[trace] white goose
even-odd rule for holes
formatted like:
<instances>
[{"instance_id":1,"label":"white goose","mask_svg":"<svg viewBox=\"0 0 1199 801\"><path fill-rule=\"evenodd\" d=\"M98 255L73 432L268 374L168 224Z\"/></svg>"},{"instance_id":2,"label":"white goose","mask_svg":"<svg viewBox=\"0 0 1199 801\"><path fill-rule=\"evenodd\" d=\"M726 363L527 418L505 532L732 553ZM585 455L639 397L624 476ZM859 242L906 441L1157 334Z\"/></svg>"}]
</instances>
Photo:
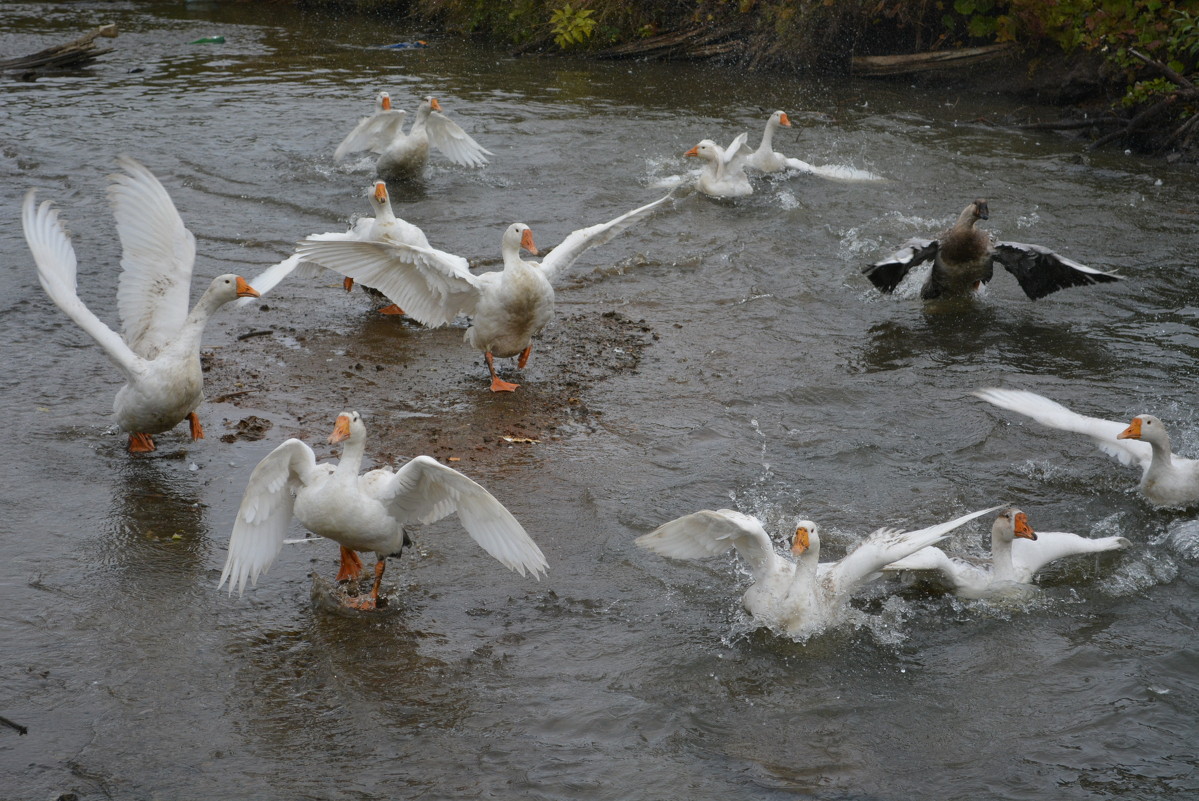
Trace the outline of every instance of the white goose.
<instances>
[{"instance_id":1,"label":"white goose","mask_svg":"<svg viewBox=\"0 0 1199 801\"><path fill-rule=\"evenodd\" d=\"M922 530L907 532L892 528L879 528L839 561L819 563L819 530L815 523L805 520L798 521L791 551L798 561L789 561L776 553L769 535L756 518L733 510L701 511L676 519L635 540L638 546L671 558L692 560L716 556L733 547L748 565L755 581L741 598L744 606L757 623L787 635L805 637L839 622L853 589L873 578L885 565L941 540L958 526L1001 507L991 507Z\"/></svg>"},{"instance_id":2,"label":"white goose","mask_svg":"<svg viewBox=\"0 0 1199 801\"><path fill-rule=\"evenodd\" d=\"M688 157L697 157L705 162L695 186L702 192L710 196L723 198L749 196L754 191L744 170L749 156L753 152L746 143L747 134L743 133L737 136L727 148L722 148L713 141L708 139L703 140L684 154Z\"/></svg>"},{"instance_id":3,"label":"white goose","mask_svg":"<svg viewBox=\"0 0 1199 801\"><path fill-rule=\"evenodd\" d=\"M218 588L229 580L229 592L243 593L246 583L256 584L258 576L269 568L280 552L293 514L310 531L341 544L341 565L337 580L357 579L364 567L357 551L375 552L374 584L368 598L346 602L359 609L376 609L387 556L400 557L404 546L411 543L404 526L414 523L431 523L456 512L467 533L488 553L510 569L524 576L527 571L538 579L548 569L543 553L507 509L478 483L427 456L417 456L394 472L386 467L359 475L365 449L366 429L359 414L351 411L339 415L329 443L346 442L338 465L317 462L310 447L298 439L289 439L277 447L256 466L247 484L230 539L229 550Z\"/></svg>"},{"instance_id":4,"label":"white goose","mask_svg":"<svg viewBox=\"0 0 1199 801\"><path fill-rule=\"evenodd\" d=\"M1028 416L1045 426L1087 435L1106 453L1117 458L1123 465L1139 464L1143 471L1139 487L1143 496L1153 504L1163 507L1187 507L1199 502L1199 461L1173 455L1169 436L1161 419L1149 414L1135 416L1129 425L1080 415L1049 399L1028 391L988 388L973 393L978 397L997 406Z\"/></svg>"},{"instance_id":5,"label":"white goose","mask_svg":"<svg viewBox=\"0 0 1199 801\"><path fill-rule=\"evenodd\" d=\"M933 571L938 573L957 595L968 598L996 597L1031 584L1036 573L1050 562L1070 556L1124 549L1131 544L1125 537L1117 536L1091 539L1067 532L1037 532L1032 529L1024 512L1014 507L1003 511L995 520L992 527L990 564L980 564L963 558L950 556L936 546L929 546L885 567L883 572Z\"/></svg>"},{"instance_id":6,"label":"white goose","mask_svg":"<svg viewBox=\"0 0 1199 801\"><path fill-rule=\"evenodd\" d=\"M370 201L375 211L375 217L359 217L349 231L314 234L306 237L304 241L362 241L412 245L418 247L429 248L430 244L420 228L396 216L393 211L385 181L376 181L370 196ZM260 293L265 294L295 270L301 278L313 277L323 271L323 267L313 260L304 260L297 254L271 267L249 282ZM386 314L401 314L402 310L393 304L379 311ZM347 275L342 283L346 291L351 291L355 280ZM252 301L246 300L239 303L247 303Z\"/></svg>"},{"instance_id":7,"label":"white goose","mask_svg":"<svg viewBox=\"0 0 1199 801\"><path fill-rule=\"evenodd\" d=\"M524 368L531 352L531 341L553 318L554 301L552 281L587 249L610 241L616 234L647 216L671 199L669 195L601 224L575 230L539 263L522 260L521 248L537 254L531 230L519 222L508 227L501 240L503 270L471 275L465 258L431 248L391 242L331 241L303 240L296 253L384 293L406 313L428 327L446 325L461 314L473 318L464 338L470 345L483 352L492 378L491 391L513 391L520 385L499 379L492 359L519 355L518 368Z\"/></svg>"},{"instance_id":8,"label":"white goose","mask_svg":"<svg viewBox=\"0 0 1199 801\"><path fill-rule=\"evenodd\" d=\"M376 171L383 180L406 180L419 177L427 164L430 144L455 164L471 167L479 167L487 163L485 156L492 154L477 143L459 126L443 114L438 99L426 96L418 107L411 127L406 134L402 129L407 112L393 109L387 92L379 92L375 113L361 120L335 151L334 158L339 161L351 152L367 150L377 153Z\"/></svg>"},{"instance_id":9,"label":"white goose","mask_svg":"<svg viewBox=\"0 0 1199 801\"><path fill-rule=\"evenodd\" d=\"M779 127L792 127L788 116L783 110L775 110L768 119L759 147L746 159L746 166L768 174L789 170L815 175L828 179L847 181L878 181L883 179L871 172L841 165L831 165L815 166L796 158L786 156L773 150L773 136Z\"/></svg>"},{"instance_id":10,"label":"white goose","mask_svg":"<svg viewBox=\"0 0 1199 801\"><path fill-rule=\"evenodd\" d=\"M130 452L155 451L152 435L165 432L187 418L193 440L204 437L196 409L203 400L203 377L199 353L200 341L207 319L221 306L239 297L253 297L258 295L239 275L227 274L216 277L189 313L187 306L196 245L161 183L143 165L124 155L117 161L127 173L110 176L109 196L123 250L117 296L124 337L114 332L86 307L76 293L77 264L73 246L49 200L37 205L34 190L27 191L22 208L23 231L36 263L40 284L54 303L94 339L127 379L115 398L114 411L119 426L128 433Z\"/></svg>"}]
</instances>

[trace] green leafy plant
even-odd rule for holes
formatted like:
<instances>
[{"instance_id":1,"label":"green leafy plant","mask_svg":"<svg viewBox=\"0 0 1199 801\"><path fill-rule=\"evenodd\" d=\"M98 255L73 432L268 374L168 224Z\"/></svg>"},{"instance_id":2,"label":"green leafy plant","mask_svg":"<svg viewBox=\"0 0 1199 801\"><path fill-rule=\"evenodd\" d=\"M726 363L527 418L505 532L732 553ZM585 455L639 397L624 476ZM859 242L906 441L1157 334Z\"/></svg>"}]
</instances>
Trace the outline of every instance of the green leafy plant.
<instances>
[{"instance_id":1,"label":"green leafy plant","mask_svg":"<svg viewBox=\"0 0 1199 801\"><path fill-rule=\"evenodd\" d=\"M574 9L569 3L552 12L550 19L555 42L560 48L565 50L574 45L584 43L591 35L597 22L593 17L594 11L590 9Z\"/></svg>"}]
</instances>

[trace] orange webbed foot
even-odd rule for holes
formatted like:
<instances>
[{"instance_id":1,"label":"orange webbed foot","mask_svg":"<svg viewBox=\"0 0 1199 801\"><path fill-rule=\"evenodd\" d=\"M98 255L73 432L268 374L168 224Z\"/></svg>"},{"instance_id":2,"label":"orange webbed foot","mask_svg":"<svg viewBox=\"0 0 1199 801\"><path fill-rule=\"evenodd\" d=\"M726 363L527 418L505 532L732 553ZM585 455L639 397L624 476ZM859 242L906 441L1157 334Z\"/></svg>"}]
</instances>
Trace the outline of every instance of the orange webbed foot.
<instances>
[{"instance_id":1,"label":"orange webbed foot","mask_svg":"<svg viewBox=\"0 0 1199 801\"><path fill-rule=\"evenodd\" d=\"M150 434L140 432L130 433L128 448L129 452L134 453L139 453L152 452L157 449Z\"/></svg>"},{"instance_id":2,"label":"orange webbed foot","mask_svg":"<svg viewBox=\"0 0 1199 801\"><path fill-rule=\"evenodd\" d=\"M190 426L190 434L193 441L204 438L204 431L197 414L193 411L186 416Z\"/></svg>"},{"instance_id":3,"label":"orange webbed foot","mask_svg":"<svg viewBox=\"0 0 1199 801\"><path fill-rule=\"evenodd\" d=\"M493 392L511 392L516 390L521 385L514 383L508 382L501 379L497 376L492 378L490 389Z\"/></svg>"},{"instance_id":4,"label":"orange webbed foot","mask_svg":"<svg viewBox=\"0 0 1199 801\"><path fill-rule=\"evenodd\" d=\"M345 277L343 281L344 290L348 292L351 291L354 284L354 279L349 277Z\"/></svg>"},{"instance_id":5,"label":"orange webbed foot","mask_svg":"<svg viewBox=\"0 0 1199 801\"><path fill-rule=\"evenodd\" d=\"M357 579L360 575L363 569L363 563L357 552L351 549L341 546L341 561L339 570L336 580L340 582Z\"/></svg>"},{"instance_id":6,"label":"orange webbed foot","mask_svg":"<svg viewBox=\"0 0 1199 801\"><path fill-rule=\"evenodd\" d=\"M378 310L379 314L390 315L403 315L404 313L403 309L396 304L392 304Z\"/></svg>"},{"instance_id":7,"label":"orange webbed foot","mask_svg":"<svg viewBox=\"0 0 1199 801\"><path fill-rule=\"evenodd\" d=\"M520 355L518 362L518 369L523 369L527 363L531 353L531 345L528 345Z\"/></svg>"}]
</instances>

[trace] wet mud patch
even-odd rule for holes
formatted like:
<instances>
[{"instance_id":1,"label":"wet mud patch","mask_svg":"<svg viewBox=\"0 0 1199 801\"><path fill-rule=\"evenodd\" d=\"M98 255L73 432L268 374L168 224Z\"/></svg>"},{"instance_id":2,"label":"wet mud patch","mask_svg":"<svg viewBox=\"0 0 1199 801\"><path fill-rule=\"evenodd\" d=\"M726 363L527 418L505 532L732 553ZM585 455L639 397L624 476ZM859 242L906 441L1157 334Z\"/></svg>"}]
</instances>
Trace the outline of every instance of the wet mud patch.
<instances>
[{"instance_id":1,"label":"wet mud patch","mask_svg":"<svg viewBox=\"0 0 1199 801\"><path fill-rule=\"evenodd\" d=\"M594 431L598 423L607 379L638 370L644 350L659 337L649 325L612 311L562 314L534 343L531 359L524 370L516 370L515 359L496 360L502 378L522 385L513 393L491 393L487 369L480 354L462 342L463 327L425 329L405 318L368 314L347 330L304 330L301 326L271 325L271 334L246 338L203 354L207 394L213 415L223 415L227 436L234 440L264 438L272 425L315 446L329 437L336 414L349 409L359 410L367 420L370 442L368 449L376 463L393 463L424 453L451 464L489 461L501 452L510 461L514 449L526 448L573 433Z\"/></svg>"}]
</instances>

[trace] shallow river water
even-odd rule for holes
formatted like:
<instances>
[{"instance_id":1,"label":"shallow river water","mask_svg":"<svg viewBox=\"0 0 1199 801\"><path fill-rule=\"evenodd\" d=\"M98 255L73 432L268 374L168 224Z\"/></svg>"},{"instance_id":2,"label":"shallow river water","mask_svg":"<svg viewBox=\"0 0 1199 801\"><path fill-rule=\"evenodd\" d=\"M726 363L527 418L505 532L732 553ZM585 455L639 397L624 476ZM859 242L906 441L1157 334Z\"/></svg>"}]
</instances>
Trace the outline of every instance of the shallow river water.
<instances>
[{"instance_id":1,"label":"shallow river water","mask_svg":"<svg viewBox=\"0 0 1199 801\"><path fill-rule=\"evenodd\" d=\"M423 51L376 48L428 34L376 19L336 20L269 4L11 2L0 7L0 56L26 54L108 21L121 26L114 52L83 72L5 84L0 111L0 411L8 422L0 504L0 714L30 728L26 737L0 727L0 798L255 799L486 798L521 799L1179 799L1199 796L1198 535L1187 513L1155 511L1133 491L1138 476L1079 439L986 406L969 392L992 384L1032 389L1085 413L1120 421L1146 411L1165 419L1182 454L1199 456L1199 201L1196 171L989 123L1042 112L1004 99L870 82L827 84L696 66L538 59L436 38ZM519 443L458 464L502 499L546 552L551 571L540 583L508 572L469 541L453 518L415 533L421 548L389 568L401 608L390 616L342 616L313 608L309 572L331 575L337 550L327 542L291 547L243 599L216 590L234 513L252 466L288 435L319 445L344 407L401 430L406 415L440 415L486 440L553 379L536 347L517 394L495 397L459 332L372 321L368 297L293 277L259 305L222 310L204 340L219 360L295 375L294 387L200 407L211 436L192 445L181 428L160 438L161 458L130 458L110 423L118 373L41 291L19 225L19 201L30 186L57 203L75 238L83 301L114 327L118 245L104 193L117 154L130 153L160 177L198 241L197 284L228 270L250 276L287 254L295 240L367 212L368 159L334 164L331 151L384 87L403 109L429 93L494 156L484 170L463 170L435 157L423 186L394 192L398 214L421 226L435 246L470 256L495 256L503 227L523 220L544 245L660 196L693 144L749 130L755 144L768 109L786 108L798 124L775 140L789 156L875 171L885 183L838 183L802 176L760 182L753 197L727 204L692 195L580 260L559 285L560 315L586 321L613 310L651 331L636 369L613 371L573 390L592 413L584 425L551 408L540 444ZM749 578L733 557L680 564L638 550L634 537L696 509L730 507L761 516L781 545L797 516L821 522L830 559L882 524L916 528L1010 500L1041 529L1128 537L1132 548L1047 569L1034 596L1009 603L971 602L882 582L860 593L850 624L799 643L750 627L737 601ZM1039 243L1128 280L1029 301L1005 272L980 302L936 308L874 292L859 270L912 235L935 235L975 196L990 199L990 228L1006 239ZM274 422L264 440L221 442L222 422L255 414ZM343 364L366 330L384 370L369 378ZM948 547L981 554L989 527L980 521L955 534ZM449 396L413 395L424 369L437 369ZM271 351L258 329L294 332Z\"/></svg>"}]
</instances>

